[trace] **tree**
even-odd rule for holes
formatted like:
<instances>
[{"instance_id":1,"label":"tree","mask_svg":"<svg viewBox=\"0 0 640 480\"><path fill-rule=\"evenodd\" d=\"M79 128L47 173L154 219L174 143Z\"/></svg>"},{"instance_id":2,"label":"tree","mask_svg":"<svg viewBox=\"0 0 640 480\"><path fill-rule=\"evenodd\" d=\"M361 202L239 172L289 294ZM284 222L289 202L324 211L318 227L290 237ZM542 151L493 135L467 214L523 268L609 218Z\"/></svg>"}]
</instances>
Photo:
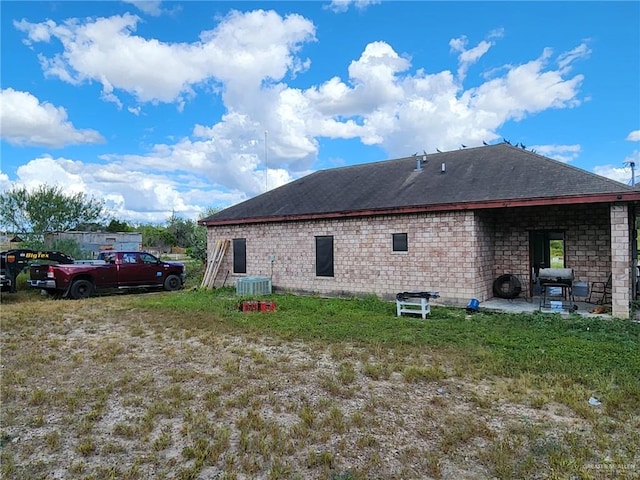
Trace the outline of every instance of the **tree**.
<instances>
[{"instance_id":1,"label":"tree","mask_svg":"<svg viewBox=\"0 0 640 480\"><path fill-rule=\"evenodd\" d=\"M30 234L40 236L47 232L62 231L67 231L75 229L82 225L91 224L101 220L105 217L104 203L82 193L70 194L65 194L59 186L42 185L30 192L26 187L14 187L10 190L0 193L0 223L17 233Z\"/></svg>"},{"instance_id":2,"label":"tree","mask_svg":"<svg viewBox=\"0 0 640 480\"><path fill-rule=\"evenodd\" d=\"M78 242L72 239L55 239L52 244L48 245L42 240L38 239L32 239L32 240L20 243L21 248L31 249L37 251L56 251L64 253L75 259L91 259L91 253L82 250Z\"/></svg>"},{"instance_id":3,"label":"tree","mask_svg":"<svg viewBox=\"0 0 640 480\"><path fill-rule=\"evenodd\" d=\"M207 260L207 247L206 228L202 226L197 226L195 230L189 247L187 247L186 252L189 256L197 260L204 262Z\"/></svg>"},{"instance_id":4,"label":"tree","mask_svg":"<svg viewBox=\"0 0 640 480\"><path fill-rule=\"evenodd\" d=\"M187 250L187 254L193 258L206 262L207 260L207 227L198 225L196 221L196 226L194 231L190 247ZM210 206L199 219L201 220L210 216L218 212L220 210Z\"/></svg>"},{"instance_id":5,"label":"tree","mask_svg":"<svg viewBox=\"0 0 640 480\"><path fill-rule=\"evenodd\" d=\"M142 242L144 248L150 248L162 251L170 251L171 246L175 245L175 238L165 227L149 224L142 224L135 229L142 234Z\"/></svg>"},{"instance_id":6,"label":"tree","mask_svg":"<svg viewBox=\"0 0 640 480\"><path fill-rule=\"evenodd\" d=\"M197 223L193 221L184 219L173 214L168 221L167 230L174 239L175 245L184 248L186 248L190 246L193 240L195 232L197 228Z\"/></svg>"},{"instance_id":7,"label":"tree","mask_svg":"<svg viewBox=\"0 0 640 480\"><path fill-rule=\"evenodd\" d=\"M116 219L112 219L104 231L116 233L119 232L133 232L134 228L125 221L120 221Z\"/></svg>"}]
</instances>

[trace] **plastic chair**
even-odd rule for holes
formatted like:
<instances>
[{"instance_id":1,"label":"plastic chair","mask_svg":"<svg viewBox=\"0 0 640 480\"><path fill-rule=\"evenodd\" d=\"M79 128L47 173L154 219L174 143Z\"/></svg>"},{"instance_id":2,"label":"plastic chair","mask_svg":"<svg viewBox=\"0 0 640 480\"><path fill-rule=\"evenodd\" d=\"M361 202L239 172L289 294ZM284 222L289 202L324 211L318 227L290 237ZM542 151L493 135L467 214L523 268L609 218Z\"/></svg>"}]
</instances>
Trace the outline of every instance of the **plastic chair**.
<instances>
[{"instance_id":1,"label":"plastic chair","mask_svg":"<svg viewBox=\"0 0 640 480\"><path fill-rule=\"evenodd\" d=\"M593 303L603 305L607 303L607 298L611 299L612 285L612 274L609 274L606 282L599 281L597 282L592 282L587 303ZM596 302L592 301L594 294L600 298Z\"/></svg>"}]
</instances>

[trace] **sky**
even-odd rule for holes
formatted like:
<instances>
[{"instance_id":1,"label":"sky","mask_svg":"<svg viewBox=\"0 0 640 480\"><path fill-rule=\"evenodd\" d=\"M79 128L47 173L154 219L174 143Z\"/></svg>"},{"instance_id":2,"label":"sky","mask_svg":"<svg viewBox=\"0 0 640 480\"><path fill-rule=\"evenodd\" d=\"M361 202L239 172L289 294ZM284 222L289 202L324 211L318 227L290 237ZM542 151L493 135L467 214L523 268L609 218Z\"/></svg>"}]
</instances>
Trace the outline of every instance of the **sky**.
<instances>
[{"instance_id":1,"label":"sky","mask_svg":"<svg viewBox=\"0 0 640 480\"><path fill-rule=\"evenodd\" d=\"M318 170L450 150L508 141L551 158L630 185L633 164L640 166L640 2L376 1L142 1L1 1L0 192L19 187L58 186L67 194L80 192L103 202L111 217L134 224L166 222L172 215L195 220L212 209L223 209Z\"/></svg>"}]
</instances>

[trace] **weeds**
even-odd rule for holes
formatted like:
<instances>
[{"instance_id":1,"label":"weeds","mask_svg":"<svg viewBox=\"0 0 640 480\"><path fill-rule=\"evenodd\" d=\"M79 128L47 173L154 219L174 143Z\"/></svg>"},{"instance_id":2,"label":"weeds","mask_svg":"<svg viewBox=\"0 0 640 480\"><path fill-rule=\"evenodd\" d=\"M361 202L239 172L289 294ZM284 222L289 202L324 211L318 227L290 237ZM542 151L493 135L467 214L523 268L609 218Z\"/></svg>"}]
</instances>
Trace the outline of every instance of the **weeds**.
<instances>
[{"instance_id":1,"label":"weeds","mask_svg":"<svg viewBox=\"0 0 640 480\"><path fill-rule=\"evenodd\" d=\"M22 304L19 296L3 307L0 334L3 356L0 464L3 478L45 478L57 474L70 478L202 478L215 472L216 478L328 478L336 479L452 477L494 478L563 478L596 476L592 466L610 461L612 471L639 465L640 345L640 327L629 322L533 315L476 314L471 322L456 309L435 308L427 321L395 317L394 306L373 297L346 299L276 296L277 311L249 316L237 311L237 299L230 289L136 296L98 297L82 302L56 302L31 296ZM587 402L594 395L603 403L595 408Z\"/></svg>"}]
</instances>

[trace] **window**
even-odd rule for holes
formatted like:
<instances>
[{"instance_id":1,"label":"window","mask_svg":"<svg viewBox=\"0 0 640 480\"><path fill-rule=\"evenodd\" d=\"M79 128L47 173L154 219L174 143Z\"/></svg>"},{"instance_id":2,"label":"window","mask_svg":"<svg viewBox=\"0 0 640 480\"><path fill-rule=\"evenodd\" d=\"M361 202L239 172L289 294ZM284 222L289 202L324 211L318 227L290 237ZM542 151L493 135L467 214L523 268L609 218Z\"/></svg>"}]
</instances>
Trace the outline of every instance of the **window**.
<instances>
[{"instance_id":1,"label":"window","mask_svg":"<svg viewBox=\"0 0 640 480\"><path fill-rule=\"evenodd\" d=\"M158 259L154 256L150 254L146 253L141 253L140 255L141 259L144 264L156 264L158 263Z\"/></svg>"},{"instance_id":2,"label":"window","mask_svg":"<svg viewBox=\"0 0 640 480\"><path fill-rule=\"evenodd\" d=\"M124 263L133 264L137 263L137 254L135 253L124 253L123 256L123 261Z\"/></svg>"},{"instance_id":3,"label":"window","mask_svg":"<svg viewBox=\"0 0 640 480\"><path fill-rule=\"evenodd\" d=\"M246 239L242 238L233 239L233 273L247 273L246 264Z\"/></svg>"},{"instance_id":4,"label":"window","mask_svg":"<svg viewBox=\"0 0 640 480\"><path fill-rule=\"evenodd\" d=\"M408 241L406 233L392 233L393 252L404 252L408 251Z\"/></svg>"},{"instance_id":5,"label":"window","mask_svg":"<svg viewBox=\"0 0 640 480\"><path fill-rule=\"evenodd\" d=\"M333 236L316 236L316 276L330 277L334 277L334 263L333 240Z\"/></svg>"}]
</instances>

